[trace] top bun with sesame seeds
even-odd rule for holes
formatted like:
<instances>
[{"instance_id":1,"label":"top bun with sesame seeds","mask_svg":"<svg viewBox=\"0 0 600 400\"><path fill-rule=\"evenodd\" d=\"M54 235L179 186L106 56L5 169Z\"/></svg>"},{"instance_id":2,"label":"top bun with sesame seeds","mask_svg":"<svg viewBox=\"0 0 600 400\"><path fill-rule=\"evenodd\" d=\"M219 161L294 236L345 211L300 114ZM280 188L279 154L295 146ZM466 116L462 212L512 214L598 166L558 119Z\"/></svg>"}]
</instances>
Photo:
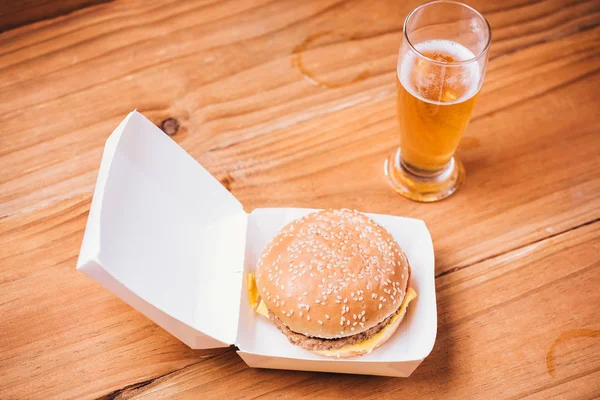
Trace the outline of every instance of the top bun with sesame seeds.
<instances>
[{"instance_id":1,"label":"top bun with sesame seeds","mask_svg":"<svg viewBox=\"0 0 600 400\"><path fill-rule=\"evenodd\" d=\"M256 266L256 283L258 291L277 327L294 343L313 351L337 349L372 337L388 323L399 310L410 284L410 267L406 256L392 235L370 218L358 211L345 210L326 210L309 214L285 226L281 231L265 248Z\"/></svg>"}]
</instances>

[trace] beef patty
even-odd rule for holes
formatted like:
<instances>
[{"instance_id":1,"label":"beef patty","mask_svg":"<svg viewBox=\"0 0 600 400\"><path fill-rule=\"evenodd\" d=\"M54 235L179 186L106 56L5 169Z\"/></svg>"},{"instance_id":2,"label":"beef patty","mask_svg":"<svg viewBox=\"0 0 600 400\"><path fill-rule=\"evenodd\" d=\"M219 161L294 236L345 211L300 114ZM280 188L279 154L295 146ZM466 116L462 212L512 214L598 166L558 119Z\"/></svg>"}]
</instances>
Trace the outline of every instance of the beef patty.
<instances>
[{"instance_id":1,"label":"beef patty","mask_svg":"<svg viewBox=\"0 0 600 400\"><path fill-rule=\"evenodd\" d=\"M338 349L348 345L352 345L366 340L372 337L387 325L393 316L397 314L398 310L377 325L363 332L354 335L336 339L324 339L316 337L311 337L292 331L274 314L269 309L269 317L274 322L277 327L288 339L292 343L310 351L331 350Z\"/></svg>"},{"instance_id":2,"label":"beef patty","mask_svg":"<svg viewBox=\"0 0 600 400\"><path fill-rule=\"evenodd\" d=\"M269 318L274 322L276 326L288 339L292 343L310 351L333 350L339 349L345 346L352 345L366 340L372 337L387 325L393 316L399 312L402 303L401 301L399 308L393 313L377 325L363 332L354 335L336 339L326 339L308 336L292 331L269 309ZM409 267L406 291L410 288L411 280L411 271Z\"/></svg>"}]
</instances>

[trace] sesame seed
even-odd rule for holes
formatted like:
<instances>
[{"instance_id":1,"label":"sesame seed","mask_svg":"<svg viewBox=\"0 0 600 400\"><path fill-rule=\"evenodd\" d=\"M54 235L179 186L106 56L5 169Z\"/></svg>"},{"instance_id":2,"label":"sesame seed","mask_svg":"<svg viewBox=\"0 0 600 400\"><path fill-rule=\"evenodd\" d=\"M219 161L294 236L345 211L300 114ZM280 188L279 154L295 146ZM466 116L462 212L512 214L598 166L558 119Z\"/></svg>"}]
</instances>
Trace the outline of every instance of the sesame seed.
<instances>
[{"instance_id":1,"label":"sesame seed","mask_svg":"<svg viewBox=\"0 0 600 400\"><path fill-rule=\"evenodd\" d=\"M349 302L348 301L348 299L346 298L342 301L345 303Z\"/></svg>"},{"instance_id":2,"label":"sesame seed","mask_svg":"<svg viewBox=\"0 0 600 400\"><path fill-rule=\"evenodd\" d=\"M307 314L306 319L310 321L311 317L310 319L310 315L309 317Z\"/></svg>"},{"instance_id":3,"label":"sesame seed","mask_svg":"<svg viewBox=\"0 0 600 400\"><path fill-rule=\"evenodd\" d=\"M299 311L299 316L302 317L303 316L303 312L301 311Z\"/></svg>"},{"instance_id":4,"label":"sesame seed","mask_svg":"<svg viewBox=\"0 0 600 400\"><path fill-rule=\"evenodd\" d=\"M330 318L328 314L325 314L325 318L329 320Z\"/></svg>"},{"instance_id":5,"label":"sesame seed","mask_svg":"<svg viewBox=\"0 0 600 400\"><path fill-rule=\"evenodd\" d=\"M323 321L319 320L317 322L321 325L323 325Z\"/></svg>"},{"instance_id":6,"label":"sesame seed","mask_svg":"<svg viewBox=\"0 0 600 400\"><path fill-rule=\"evenodd\" d=\"M379 303L378 307L380 310L383 306L381 303Z\"/></svg>"}]
</instances>

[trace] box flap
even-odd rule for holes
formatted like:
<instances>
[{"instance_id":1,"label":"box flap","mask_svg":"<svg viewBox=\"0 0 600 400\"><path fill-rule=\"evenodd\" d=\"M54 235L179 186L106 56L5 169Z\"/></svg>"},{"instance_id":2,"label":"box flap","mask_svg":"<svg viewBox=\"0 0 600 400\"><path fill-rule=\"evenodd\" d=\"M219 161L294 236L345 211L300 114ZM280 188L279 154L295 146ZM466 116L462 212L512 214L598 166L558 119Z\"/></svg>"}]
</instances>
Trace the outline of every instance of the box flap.
<instances>
[{"instance_id":1,"label":"box flap","mask_svg":"<svg viewBox=\"0 0 600 400\"><path fill-rule=\"evenodd\" d=\"M237 332L247 218L242 206L230 193L186 152L146 118L134 110L119 126L107 140L82 245L77 267L192 348L206 348L234 344Z\"/></svg>"}]
</instances>

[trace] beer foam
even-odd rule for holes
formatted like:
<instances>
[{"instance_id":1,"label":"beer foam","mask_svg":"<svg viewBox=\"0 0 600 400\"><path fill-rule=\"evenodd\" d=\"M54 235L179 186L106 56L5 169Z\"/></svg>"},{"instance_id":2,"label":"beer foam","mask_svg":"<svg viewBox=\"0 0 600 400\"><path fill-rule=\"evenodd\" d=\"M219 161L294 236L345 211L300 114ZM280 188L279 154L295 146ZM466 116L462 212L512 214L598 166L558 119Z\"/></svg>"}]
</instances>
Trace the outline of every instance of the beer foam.
<instances>
[{"instance_id":1,"label":"beer foam","mask_svg":"<svg viewBox=\"0 0 600 400\"><path fill-rule=\"evenodd\" d=\"M420 58L414 52L408 51L398 66L397 71L398 78L405 89L414 96L425 102L442 105L449 105L463 102L474 96L479 91L480 72L478 62L474 61L464 65L458 66L451 66L445 67L460 72L444 78L444 87L447 88L453 85L459 85L463 88L465 93L459 98L450 102L438 101L426 98L419 94L417 89L411 79L411 74L417 62ZM440 53L451 56L456 62L465 61L475 57L474 53L466 47L456 42L448 40L432 40L419 43L414 46L419 53ZM433 73L418 75L419 80L416 84L420 87L428 87L439 85L439 78Z\"/></svg>"}]
</instances>

